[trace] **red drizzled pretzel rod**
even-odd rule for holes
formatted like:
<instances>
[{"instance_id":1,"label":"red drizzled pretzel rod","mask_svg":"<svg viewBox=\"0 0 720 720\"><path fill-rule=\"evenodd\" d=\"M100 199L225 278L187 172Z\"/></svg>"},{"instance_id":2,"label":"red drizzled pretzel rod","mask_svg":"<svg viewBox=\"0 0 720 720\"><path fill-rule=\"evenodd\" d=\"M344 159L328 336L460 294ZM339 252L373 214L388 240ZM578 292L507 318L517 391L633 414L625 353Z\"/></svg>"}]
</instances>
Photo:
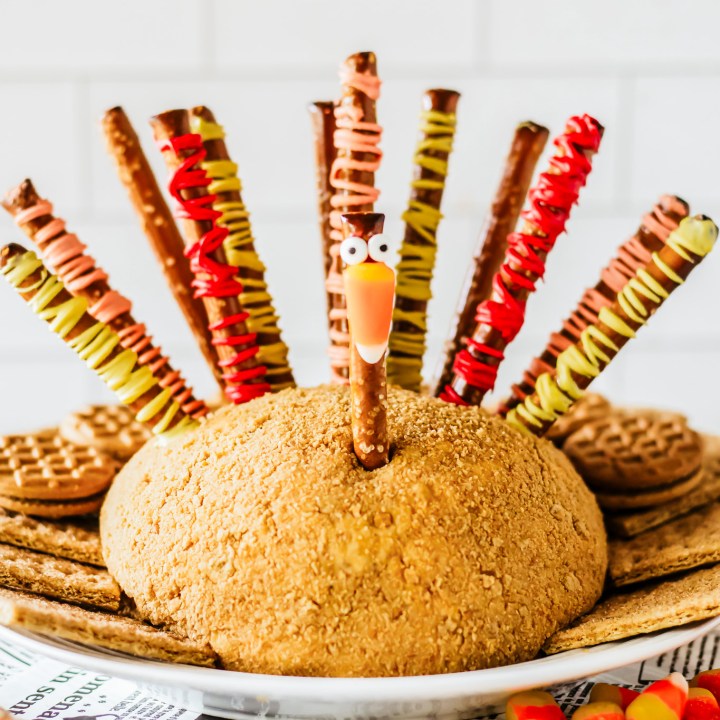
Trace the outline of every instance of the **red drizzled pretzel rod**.
<instances>
[{"instance_id":1,"label":"red drizzled pretzel rod","mask_svg":"<svg viewBox=\"0 0 720 720\"><path fill-rule=\"evenodd\" d=\"M248 315L246 322L248 331L255 334L259 350L257 359L266 369L266 378L273 393L296 385L288 358L288 349L282 337L274 304L265 277L265 267L256 249L248 211L242 199L242 184L237 173L238 167L231 159L226 145L224 128L217 123L211 110L204 106L196 106L189 111L190 128L201 136L206 155L202 166L212 181L207 189L214 197L212 208L220 214L216 221L218 226L227 230L227 235L223 245L226 261L235 268L237 280L244 288L238 300Z\"/></svg>"},{"instance_id":2,"label":"red drizzled pretzel rod","mask_svg":"<svg viewBox=\"0 0 720 720\"><path fill-rule=\"evenodd\" d=\"M331 101L316 101L309 105L308 109L311 117L314 139L319 228L321 238L325 278L330 271L332 260L330 249L332 244L330 219L331 209L331 200L334 191L330 183L330 174L332 165L335 159L334 135L336 128L334 111L336 105ZM328 314L331 309L332 295L327 292Z\"/></svg>"},{"instance_id":3,"label":"red drizzled pretzel rod","mask_svg":"<svg viewBox=\"0 0 720 720\"><path fill-rule=\"evenodd\" d=\"M597 323L600 309L611 306L618 294L640 269L649 263L653 253L658 252L664 245L671 232L677 228L681 220L689 215L689 205L677 196L663 195L648 214L643 217L641 225L633 236L619 248L617 254L601 273L600 279L594 287L586 290L575 310L564 322L560 331L552 334L543 353L532 361L530 367L524 374L522 383L513 386L511 395L498 410L503 415L520 403L534 391L537 377L546 372L554 373L558 354L580 340L583 331L589 326Z\"/></svg>"},{"instance_id":4,"label":"red drizzled pretzel rod","mask_svg":"<svg viewBox=\"0 0 720 720\"><path fill-rule=\"evenodd\" d=\"M205 158L201 135L190 133L189 118L186 110L172 110L153 117L151 123L156 141L171 173L169 192L178 204L177 217L182 219L186 234L190 241L186 250L194 276L195 296L203 299L210 323L209 328L213 337L212 343L216 349L228 400L236 404L247 402L268 392L270 388L265 376L266 368L258 363L257 356L259 349L255 334L248 331L246 321L250 315L242 308L238 298L244 287L235 277L236 269L227 263L223 247L228 230L217 225L220 214L211 207L215 197L206 191L211 180L200 164Z\"/></svg>"},{"instance_id":5,"label":"red drizzled pretzel rod","mask_svg":"<svg viewBox=\"0 0 720 720\"><path fill-rule=\"evenodd\" d=\"M139 365L147 365L162 389L168 389L185 414L197 419L207 414L208 409L202 401L195 398L181 375L170 366L168 359L147 335L145 325L136 322L131 312L133 304L109 285L107 273L97 267L94 259L85 253L85 247L74 233L67 233L65 221L53 216L51 203L40 198L30 180L26 180L5 195L1 204L11 215L20 229L36 244L60 279L73 295L85 298L88 302L88 313L94 318L106 324L119 335L121 346L137 353Z\"/></svg>"},{"instance_id":6,"label":"red drizzled pretzel rod","mask_svg":"<svg viewBox=\"0 0 720 720\"><path fill-rule=\"evenodd\" d=\"M510 234L504 263L494 277L492 298L478 305L476 318L477 326L466 347L457 354L453 366L453 380L439 395L444 400L463 405L480 405L486 393L494 387L498 368L504 356L504 350L517 335L524 321L526 302L545 270L545 261L557 238L564 231L567 220L591 169L591 156L598 151L603 131L602 126L590 116L570 117L563 134L554 140L557 151L550 161L550 169L541 174L536 185L529 193L529 207L521 213L524 223L521 231Z\"/></svg>"},{"instance_id":7,"label":"red drizzled pretzel rod","mask_svg":"<svg viewBox=\"0 0 720 720\"><path fill-rule=\"evenodd\" d=\"M335 192L330 202L332 209L330 217L332 243L330 247L331 261L326 281L326 291L331 297L329 317L331 382L346 385L349 381L349 334L339 246L342 240L341 215L347 212L371 212L380 192L375 187L375 173L379 167L382 154L378 146L381 136L381 128L376 121L375 103L380 93L380 81L377 76L376 56L371 52L363 52L349 56L341 67L342 95L335 109L336 129L334 135L336 157L331 167L330 184Z\"/></svg>"},{"instance_id":8,"label":"red drizzled pretzel rod","mask_svg":"<svg viewBox=\"0 0 720 720\"><path fill-rule=\"evenodd\" d=\"M443 365L433 394L437 395L452 381L455 356L461 350L464 341L474 333L478 305L491 297L493 279L502 264L507 248L507 239L516 227L524 201L529 189L535 167L549 136L548 129L530 121L517 125L500 182L481 233L471 272L467 277L453 324L450 338L445 345Z\"/></svg>"},{"instance_id":9,"label":"red drizzled pretzel rod","mask_svg":"<svg viewBox=\"0 0 720 720\"><path fill-rule=\"evenodd\" d=\"M116 164L119 177L129 195L149 243L155 254L171 291L187 322L209 367L222 387L222 374L216 363L216 354L212 346L206 311L201 301L193 297L191 286L193 275L184 252L184 242L158 184L135 131L129 119L121 107L116 107L106 111L101 119L108 149Z\"/></svg>"}]
</instances>

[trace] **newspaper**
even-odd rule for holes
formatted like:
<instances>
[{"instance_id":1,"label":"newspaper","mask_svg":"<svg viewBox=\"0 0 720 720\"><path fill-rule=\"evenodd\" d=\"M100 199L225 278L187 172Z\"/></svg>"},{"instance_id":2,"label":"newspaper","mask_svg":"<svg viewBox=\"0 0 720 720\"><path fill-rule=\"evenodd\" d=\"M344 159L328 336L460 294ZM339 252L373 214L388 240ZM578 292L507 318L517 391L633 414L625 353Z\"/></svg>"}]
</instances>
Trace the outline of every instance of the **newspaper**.
<instances>
[{"instance_id":1,"label":"newspaper","mask_svg":"<svg viewBox=\"0 0 720 720\"><path fill-rule=\"evenodd\" d=\"M195 720L203 716L142 691L131 682L66 665L25 651L0 639L0 707L7 709L15 718L31 720Z\"/></svg>"},{"instance_id":2,"label":"newspaper","mask_svg":"<svg viewBox=\"0 0 720 720\"><path fill-rule=\"evenodd\" d=\"M10 643L0 640L0 707L6 708L17 718L25 720L195 720L209 717L179 706L139 688L131 682L76 668L22 650ZM587 702L591 687L596 681L617 684L640 690L652 682L676 671L690 679L701 671L713 668L720 664L720 631L699 639L672 652L587 679L548 688L568 716L576 709ZM504 720L504 714L483 715L480 720Z\"/></svg>"}]
</instances>

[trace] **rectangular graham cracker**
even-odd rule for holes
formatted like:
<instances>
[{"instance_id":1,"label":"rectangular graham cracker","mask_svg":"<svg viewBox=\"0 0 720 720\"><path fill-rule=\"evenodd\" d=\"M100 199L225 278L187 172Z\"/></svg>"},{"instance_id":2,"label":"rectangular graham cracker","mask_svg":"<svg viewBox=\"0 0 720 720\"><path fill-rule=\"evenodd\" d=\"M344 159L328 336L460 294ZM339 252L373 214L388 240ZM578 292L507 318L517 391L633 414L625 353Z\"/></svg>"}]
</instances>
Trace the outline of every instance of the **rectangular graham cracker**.
<instances>
[{"instance_id":1,"label":"rectangular graham cracker","mask_svg":"<svg viewBox=\"0 0 720 720\"><path fill-rule=\"evenodd\" d=\"M83 565L67 559L59 558L17 547L0 544L0 585L17 590L21 590L62 600L67 602L113 610L119 610L121 594L119 586L106 570Z\"/></svg>"},{"instance_id":2,"label":"rectangular graham cracker","mask_svg":"<svg viewBox=\"0 0 720 720\"><path fill-rule=\"evenodd\" d=\"M193 641L130 618L89 610L25 593L0 588L0 624L8 627L24 629L29 631L155 660L211 667L215 665L216 655L207 645Z\"/></svg>"},{"instance_id":3,"label":"rectangular graham cracker","mask_svg":"<svg viewBox=\"0 0 720 720\"><path fill-rule=\"evenodd\" d=\"M105 566L102 554L99 532L93 525L37 519L19 514L14 514L0 508L0 542L101 567Z\"/></svg>"},{"instance_id":4,"label":"rectangular graham cracker","mask_svg":"<svg viewBox=\"0 0 720 720\"><path fill-rule=\"evenodd\" d=\"M682 516L698 508L720 499L720 438L704 436L706 457L703 463L704 477L699 486L684 496L654 508L638 512L611 514L605 513L606 528L611 536L630 538Z\"/></svg>"},{"instance_id":5,"label":"rectangular graham cracker","mask_svg":"<svg viewBox=\"0 0 720 720\"><path fill-rule=\"evenodd\" d=\"M614 540L609 543L609 576L614 585L619 587L646 580L657 578L704 565L720 563L720 503L713 504L628 540Z\"/></svg>"},{"instance_id":6,"label":"rectangular graham cracker","mask_svg":"<svg viewBox=\"0 0 720 720\"><path fill-rule=\"evenodd\" d=\"M549 638L543 649L548 655L568 650L592 646L682 625L720 615L720 564L710 568L696 570L675 579L663 581L628 592L619 593L604 600L588 613Z\"/></svg>"}]
</instances>

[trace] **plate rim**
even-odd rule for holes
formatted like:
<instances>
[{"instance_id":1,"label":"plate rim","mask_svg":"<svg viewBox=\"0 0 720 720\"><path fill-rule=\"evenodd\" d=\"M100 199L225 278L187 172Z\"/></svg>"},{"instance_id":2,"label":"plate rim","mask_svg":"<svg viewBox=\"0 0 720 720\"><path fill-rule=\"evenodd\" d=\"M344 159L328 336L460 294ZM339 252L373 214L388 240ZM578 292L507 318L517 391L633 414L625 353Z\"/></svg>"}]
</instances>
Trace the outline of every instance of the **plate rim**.
<instances>
[{"instance_id":1,"label":"plate rim","mask_svg":"<svg viewBox=\"0 0 720 720\"><path fill-rule=\"evenodd\" d=\"M181 686L208 693L244 694L255 697L286 696L299 701L348 702L365 702L371 690L374 702L400 702L412 697L413 701L455 699L484 694L499 694L575 680L642 661L673 650L711 632L720 625L720 616L677 628L672 628L649 634L497 668L434 675L372 678L340 678L267 675L167 663L134 658L25 631L0 626L0 638L13 642L36 654L70 664L102 671L109 675L147 684Z\"/></svg>"}]
</instances>

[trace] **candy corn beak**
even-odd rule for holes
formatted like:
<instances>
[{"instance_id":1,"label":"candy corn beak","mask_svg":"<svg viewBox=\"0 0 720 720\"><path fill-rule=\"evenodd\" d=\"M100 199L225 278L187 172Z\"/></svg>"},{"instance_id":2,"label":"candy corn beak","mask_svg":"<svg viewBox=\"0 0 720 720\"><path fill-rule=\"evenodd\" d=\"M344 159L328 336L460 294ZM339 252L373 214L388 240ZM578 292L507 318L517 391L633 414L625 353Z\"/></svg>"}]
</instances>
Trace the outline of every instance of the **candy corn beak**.
<instances>
[{"instance_id":1,"label":"candy corn beak","mask_svg":"<svg viewBox=\"0 0 720 720\"><path fill-rule=\"evenodd\" d=\"M387 348L392 319L395 291L395 272L382 262L368 262L349 266L344 271L344 277L349 326L352 340L361 358L371 365L381 360Z\"/></svg>"}]
</instances>

